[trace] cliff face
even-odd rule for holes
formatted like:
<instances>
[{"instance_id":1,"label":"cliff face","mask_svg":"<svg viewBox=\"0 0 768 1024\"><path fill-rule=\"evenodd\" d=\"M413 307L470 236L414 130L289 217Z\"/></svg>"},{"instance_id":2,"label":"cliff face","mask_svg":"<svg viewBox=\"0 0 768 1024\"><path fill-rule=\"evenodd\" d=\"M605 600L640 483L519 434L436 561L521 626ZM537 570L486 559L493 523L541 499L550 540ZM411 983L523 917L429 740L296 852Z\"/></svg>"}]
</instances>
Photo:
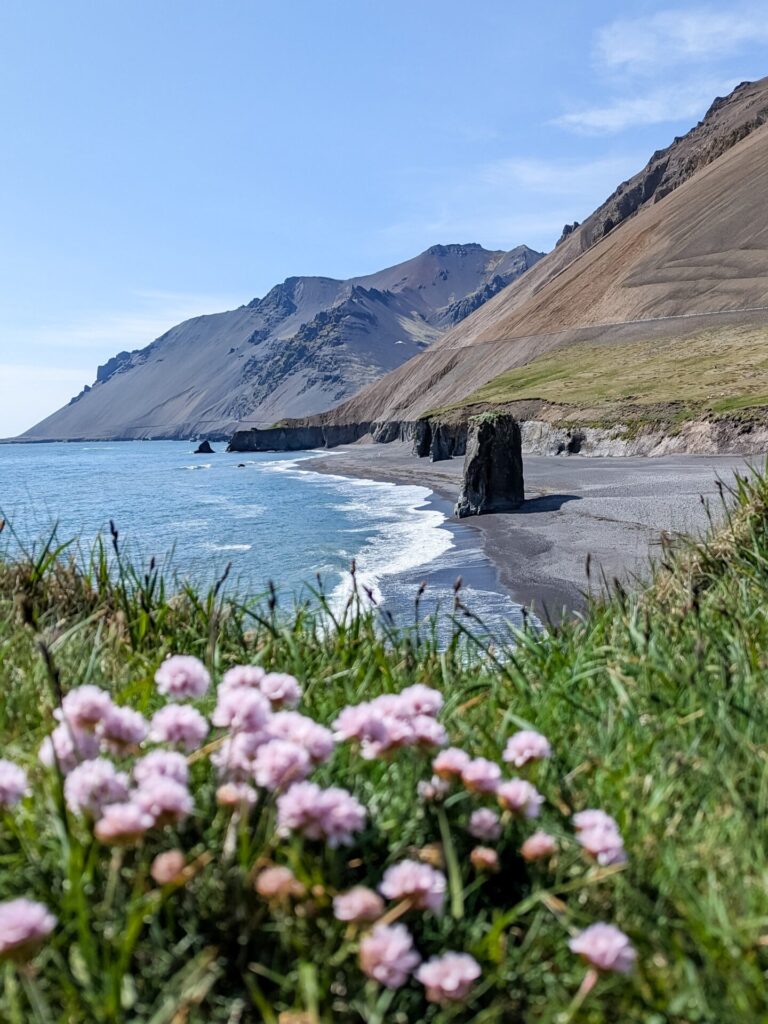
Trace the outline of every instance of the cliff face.
<instances>
[{"instance_id":1,"label":"cliff face","mask_svg":"<svg viewBox=\"0 0 768 1024\"><path fill-rule=\"evenodd\" d=\"M319 277L291 277L262 297L236 310L196 318L176 326L143 350L119 353L98 369L95 382L65 407L26 432L28 439L91 439L207 436L228 438L238 426L269 425L288 416L305 416L329 408L418 354L539 260L541 255L523 245L509 252L489 251L476 244L434 246L412 260L368 276L343 281Z\"/></svg>"},{"instance_id":2,"label":"cliff face","mask_svg":"<svg viewBox=\"0 0 768 1024\"><path fill-rule=\"evenodd\" d=\"M587 340L616 345L641 338L678 338L710 326L709 317L726 311L734 323L742 311L768 305L768 131L768 78L739 86L728 98L715 100L703 121L652 158L643 170L622 185L582 224L569 227L560 244L523 277L504 288L427 350L323 417L323 422L354 422L360 418L414 420L429 410L458 403L498 375L524 365L553 348Z\"/></svg>"}]
</instances>

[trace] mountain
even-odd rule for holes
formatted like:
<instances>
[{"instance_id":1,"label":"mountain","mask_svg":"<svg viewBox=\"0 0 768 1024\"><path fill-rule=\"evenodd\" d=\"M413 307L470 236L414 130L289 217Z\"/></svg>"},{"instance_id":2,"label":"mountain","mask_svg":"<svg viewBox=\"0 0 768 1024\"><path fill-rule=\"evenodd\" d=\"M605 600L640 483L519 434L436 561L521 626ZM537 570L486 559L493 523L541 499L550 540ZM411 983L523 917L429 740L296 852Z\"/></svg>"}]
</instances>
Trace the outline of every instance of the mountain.
<instances>
[{"instance_id":1,"label":"mountain","mask_svg":"<svg viewBox=\"0 0 768 1024\"><path fill-rule=\"evenodd\" d=\"M542 255L522 245L508 252L487 250L476 244L436 245L411 260L374 274L343 281L321 277L292 277L239 309L195 318L177 325L144 349L119 353L98 369L95 381L65 406L23 434L29 440L58 439L173 438L193 435L228 436L238 424L267 425L286 416L308 415L327 409L418 354L536 263Z\"/></svg>"},{"instance_id":2,"label":"mountain","mask_svg":"<svg viewBox=\"0 0 768 1024\"><path fill-rule=\"evenodd\" d=\"M567 225L559 244L531 270L451 330L433 346L319 420L325 423L353 423L365 420L412 419L429 410L466 403L539 398L541 390L538 360L551 353L546 369L549 399L568 404L570 375L580 364L584 346L601 346L600 358L591 360L596 405L601 388L609 388L616 367L631 374L630 347L642 343L645 370L652 379L653 347L665 338L664 374L685 356L685 339L693 336L712 357L729 400L740 401L740 395L728 392L732 367L728 349L734 328L747 325L756 332L749 345L741 338L739 353L749 352L757 373L752 391L768 395L768 313L768 271L768 78L738 86L728 97L716 99L700 124L665 149L654 154L645 168L618 188L582 225ZM628 384L626 398L638 401L650 400L650 394ZM625 345L625 356L612 346ZM495 379L506 386L491 388Z\"/></svg>"}]
</instances>

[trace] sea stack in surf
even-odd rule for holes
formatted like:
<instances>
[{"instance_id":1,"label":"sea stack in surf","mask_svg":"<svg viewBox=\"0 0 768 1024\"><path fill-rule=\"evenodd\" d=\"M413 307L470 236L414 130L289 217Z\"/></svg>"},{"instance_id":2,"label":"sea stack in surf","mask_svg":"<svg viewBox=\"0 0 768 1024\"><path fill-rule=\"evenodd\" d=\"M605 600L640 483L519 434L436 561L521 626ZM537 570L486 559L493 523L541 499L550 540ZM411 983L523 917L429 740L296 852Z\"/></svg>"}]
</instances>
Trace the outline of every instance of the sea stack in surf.
<instances>
[{"instance_id":1,"label":"sea stack in surf","mask_svg":"<svg viewBox=\"0 0 768 1024\"><path fill-rule=\"evenodd\" d=\"M466 447L461 491L455 508L455 515L460 518L494 512L511 511L520 507L524 500L524 487L521 433L519 423L509 415L487 413L470 419Z\"/></svg>"},{"instance_id":2,"label":"sea stack in surf","mask_svg":"<svg viewBox=\"0 0 768 1024\"><path fill-rule=\"evenodd\" d=\"M203 440L193 454L214 454L215 452L210 443L207 439Z\"/></svg>"}]
</instances>

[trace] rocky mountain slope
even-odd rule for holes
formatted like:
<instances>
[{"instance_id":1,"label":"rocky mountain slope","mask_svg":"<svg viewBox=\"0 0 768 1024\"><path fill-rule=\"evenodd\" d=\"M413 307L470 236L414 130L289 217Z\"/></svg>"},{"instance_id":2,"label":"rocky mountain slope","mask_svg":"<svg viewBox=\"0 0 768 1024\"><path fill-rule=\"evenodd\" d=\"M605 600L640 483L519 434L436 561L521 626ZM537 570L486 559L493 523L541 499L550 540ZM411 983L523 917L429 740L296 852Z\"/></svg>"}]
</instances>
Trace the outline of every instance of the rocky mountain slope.
<instances>
[{"instance_id":1,"label":"rocky mountain slope","mask_svg":"<svg viewBox=\"0 0 768 1024\"><path fill-rule=\"evenodd\" d=\"M344 281L320 277L291 277L265 295L236 310L198 317L177 325L144 349L120 353L99 368L94 384L86 387L68 405L25 432L26 439L172 438L201 435L228 437L239 423L265 425L287 416L308 415L331 407L422 351L536 263L542 255L523 245L508 252L485 250L478 244L434 246L412 260L373 274Z\"/></svg>"},{"instance_id":2,"label":"rocky mountain slope","mask_svg":"<svg viewBox=\"0 0 768 1024\"><path fill-rule=\"evenodd\" d=\"M419 355L319 420L324 423L352 423L364 420L412 420L430 409L459 404L500 374L528 364L554 348L588 342L607 346L658 338L684 338L722 323L724 331L745 318L753 325L768 322L768 276L768 80L741 84L729 97L715 100L703 121L664 151L656 152L643 170L624 184L581 225L567 227L558 246L526 274L445 335L432 349ZM507 395L508 400L536 397L534 373L527 386ZM604 373L620 354L605 351ZM565 387L560 401L569 401ZM727 359L722 368L727 379Z\"/></svg>"}]
</instances>

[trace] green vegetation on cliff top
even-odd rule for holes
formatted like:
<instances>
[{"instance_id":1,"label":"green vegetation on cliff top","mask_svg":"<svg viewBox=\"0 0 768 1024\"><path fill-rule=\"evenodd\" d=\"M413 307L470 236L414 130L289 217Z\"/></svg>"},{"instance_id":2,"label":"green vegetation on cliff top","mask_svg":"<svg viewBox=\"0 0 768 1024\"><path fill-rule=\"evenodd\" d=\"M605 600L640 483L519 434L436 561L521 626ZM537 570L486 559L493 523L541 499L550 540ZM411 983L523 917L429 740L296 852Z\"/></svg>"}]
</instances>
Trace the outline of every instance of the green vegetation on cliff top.
<instances>
[{"instance_id":1,"label":"green vegetation on cliff top","mask_svg":"<svg viewBox=\"0 0 768 1024\"><path fill-rule=\"evenodd\" d=\"M583 412L592 420L608 423L640 418L663 419L665 407L672 420L688 419L701 415L719 415L768 406L768 328L743 327L711 329L683 339L661 339L609 344L582 342L558 348L520 367L496 377L456 405L467 407L480 404L498 404L537 399Z\"/></svg>"}]
</instances>

